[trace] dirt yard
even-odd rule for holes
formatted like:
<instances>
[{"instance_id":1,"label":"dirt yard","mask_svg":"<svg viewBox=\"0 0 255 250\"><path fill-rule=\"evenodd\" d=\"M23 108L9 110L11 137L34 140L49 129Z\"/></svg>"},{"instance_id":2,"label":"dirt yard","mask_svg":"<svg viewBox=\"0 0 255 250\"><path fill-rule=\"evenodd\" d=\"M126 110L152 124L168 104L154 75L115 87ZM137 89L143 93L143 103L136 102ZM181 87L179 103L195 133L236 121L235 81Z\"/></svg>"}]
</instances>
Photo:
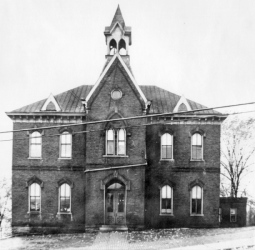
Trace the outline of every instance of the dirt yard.
<instances>
[{"instance_id":1,"label":"dirt yard","mask_svg":"<svg viewBox=\"0 0 255 250\"><path fill-rule=\"evenodd\" d=\"M180 247L200 245L202 244L228 241L232 241L234 239L250 239L254 239L246 248L237 248L239 249L255 249L255 232L255 227L245 227L247 228L211 229L169 229L153 230L135 231L123 233L109 233L89 232L82 234L41 235L35 235L9 238L0 240L0 250L11 250L15 249L22 250L31 250L38 249L36 250L57 249L64 249L68 250L75 249L109 249L130 249L134 250L139 249L149 249L153 250L162 249L168 249ZM235 248L229 248L232 249L237 249Z\"/></svg>"}]
</instances>

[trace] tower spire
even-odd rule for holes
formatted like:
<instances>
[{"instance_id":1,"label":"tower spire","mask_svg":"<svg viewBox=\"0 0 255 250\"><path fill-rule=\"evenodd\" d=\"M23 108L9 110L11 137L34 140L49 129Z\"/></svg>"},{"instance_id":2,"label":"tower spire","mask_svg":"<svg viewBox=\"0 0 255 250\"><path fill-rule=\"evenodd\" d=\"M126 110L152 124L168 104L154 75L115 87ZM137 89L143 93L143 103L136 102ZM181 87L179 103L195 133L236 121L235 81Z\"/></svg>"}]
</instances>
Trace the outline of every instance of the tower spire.
<instances>
[{"instance_id":1,"label":"tower spire","mask_svg":"<svg viewBox=\"0 0 255 250\"><path fill-rule=\"evenodd\" d=\"M120 9L119 4L118 6L114 16L110 27L113 28L114 26L117 22L121 25L124 30L125 26L125 22Z\"/></svg>"}]
</instances>

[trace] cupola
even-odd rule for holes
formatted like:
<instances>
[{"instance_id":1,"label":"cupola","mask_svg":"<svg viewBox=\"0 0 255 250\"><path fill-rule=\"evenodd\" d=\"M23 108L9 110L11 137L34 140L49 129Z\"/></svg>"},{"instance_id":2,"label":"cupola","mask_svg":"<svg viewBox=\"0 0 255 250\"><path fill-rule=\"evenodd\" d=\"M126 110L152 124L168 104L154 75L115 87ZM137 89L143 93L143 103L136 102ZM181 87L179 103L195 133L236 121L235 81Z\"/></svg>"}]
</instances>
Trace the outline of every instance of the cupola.
<instances>
[{"instance_id":1,"label":"cupola","mask_svg":"<svg viewBox=\"0 0 255 250\"><path fill-rule=\"evenodd\" d=\"M128 50L129 44L130 46L132 42L131 39L131 27L126 26L119 5L118 5L117 9L112 21L111 25L106 27L105 28L104 34L106 38L107 52L107 56L112 56L116 53L118 53L122 56L127 56L128 54Z\"/></svg>"}]
</instances>

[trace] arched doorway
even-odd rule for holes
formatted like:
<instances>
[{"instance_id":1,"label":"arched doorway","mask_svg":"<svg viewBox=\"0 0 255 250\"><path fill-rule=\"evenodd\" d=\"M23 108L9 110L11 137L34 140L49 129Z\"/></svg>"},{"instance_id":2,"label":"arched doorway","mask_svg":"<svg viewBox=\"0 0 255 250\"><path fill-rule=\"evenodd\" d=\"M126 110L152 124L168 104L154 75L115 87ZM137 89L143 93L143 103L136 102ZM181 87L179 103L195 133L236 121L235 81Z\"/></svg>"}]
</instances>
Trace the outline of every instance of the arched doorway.
<instances>
[{"instance_id":1,"label":"arched doorway","mask_svg":"<svg viewBox=\"0 0 255 250\"><path fill-rule=\"evenodd\" d=\"M114 179L108 183L105 187L105 206L106 224L111 225L122 225L126 224L126 188L124 183L117 179Z\"/></svg>"}]
</instances>

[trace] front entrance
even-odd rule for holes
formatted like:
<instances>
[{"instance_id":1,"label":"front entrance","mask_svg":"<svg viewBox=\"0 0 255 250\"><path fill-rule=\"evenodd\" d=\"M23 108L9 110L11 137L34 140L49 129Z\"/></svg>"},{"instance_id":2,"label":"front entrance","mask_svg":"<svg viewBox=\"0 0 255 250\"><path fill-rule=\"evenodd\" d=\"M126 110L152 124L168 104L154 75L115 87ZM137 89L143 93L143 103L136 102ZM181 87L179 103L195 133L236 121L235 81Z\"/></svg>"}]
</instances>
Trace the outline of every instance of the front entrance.
<instances>
[{"instance_id":1,"label":"front entrance","mask_svg":"<svg viewBox=\"0 0 255 250\"><path fill-rule=\"evenodd\" d=\"M112 182L114 183L110 183L106 190L105 197L105 202L106 220L106 224L111 225L122 225L126 224L126 193L125 186L123 183L119 182Z\"/></svg>"}]
</instances>

